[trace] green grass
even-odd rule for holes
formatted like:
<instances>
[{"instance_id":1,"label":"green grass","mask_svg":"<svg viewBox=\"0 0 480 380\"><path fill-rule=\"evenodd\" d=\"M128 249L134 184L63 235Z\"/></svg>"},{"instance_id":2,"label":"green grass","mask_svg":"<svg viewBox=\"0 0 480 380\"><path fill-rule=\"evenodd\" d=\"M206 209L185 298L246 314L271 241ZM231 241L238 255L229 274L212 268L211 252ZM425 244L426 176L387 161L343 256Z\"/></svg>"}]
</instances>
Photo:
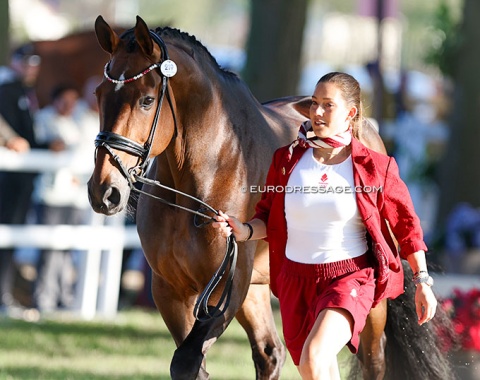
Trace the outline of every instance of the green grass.
<instances>
[{"instance_id":1,"label":"green grass","mask_svg":"<svg viewBox=\"0 0 480 380\"><path fill-rule=\"evenodd\" d=\"M114 321L97 320L93 321L82 321L64 318L48 319L34 323L16 319L0 318L0 380L29 379L67 380L88 379L170 379L169 372L170 362L175 346L159 314L153 311L132 310L120 312ZM232 380L255 379L255 374L249 344L244 331L237 322L233 321L227 330L208 352L207 359L207 369L213 379ZM298 373L289 356L282 372L282 379L290 380L299 379ZM342 361L348 355L347 351L342 351ZM280 329L278 313L274 316Z\"/></svg>"}]
</instances>

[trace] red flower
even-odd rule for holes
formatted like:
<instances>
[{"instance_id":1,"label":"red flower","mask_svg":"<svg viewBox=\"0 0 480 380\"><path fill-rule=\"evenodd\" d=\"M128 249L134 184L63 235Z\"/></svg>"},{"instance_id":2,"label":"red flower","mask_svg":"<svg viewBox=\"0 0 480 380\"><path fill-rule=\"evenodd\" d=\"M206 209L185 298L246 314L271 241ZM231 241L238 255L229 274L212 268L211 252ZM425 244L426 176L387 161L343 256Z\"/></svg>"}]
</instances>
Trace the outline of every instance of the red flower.
<instances>
[{"instance_id":1,"label":"red flower","mask_svg":"<svg viewBox=\"0 0 480 380\"><path fill-rule=\"evenodd\" d=\"M480 289L472 289L468 291L462 291L459 289L454 289L453 293L453 297L441 301L441 307L451 316L455 332L458 334L461 339L463 349L470 350L480 351Z\"/></svg>"}]
</instances>

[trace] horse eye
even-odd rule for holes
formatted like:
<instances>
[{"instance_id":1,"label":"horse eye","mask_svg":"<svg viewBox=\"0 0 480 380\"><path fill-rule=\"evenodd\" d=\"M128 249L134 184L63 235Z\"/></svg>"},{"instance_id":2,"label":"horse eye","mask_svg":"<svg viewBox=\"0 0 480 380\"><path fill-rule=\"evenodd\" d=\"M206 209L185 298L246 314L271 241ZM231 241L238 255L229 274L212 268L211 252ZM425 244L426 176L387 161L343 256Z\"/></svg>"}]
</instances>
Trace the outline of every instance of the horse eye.
<instances>
[{"instance_id":1,"label":"horse eye","mask_svg":"<svg viewBox=\"0 0 480 380\"><path fill-rule=\"evenodd\" d=\"M142 97L139 102L141 107L144 108L150 108L153 104L155 99L153 97L149 96L144 96L146 97Z\"/></svg>"}]
</instances>

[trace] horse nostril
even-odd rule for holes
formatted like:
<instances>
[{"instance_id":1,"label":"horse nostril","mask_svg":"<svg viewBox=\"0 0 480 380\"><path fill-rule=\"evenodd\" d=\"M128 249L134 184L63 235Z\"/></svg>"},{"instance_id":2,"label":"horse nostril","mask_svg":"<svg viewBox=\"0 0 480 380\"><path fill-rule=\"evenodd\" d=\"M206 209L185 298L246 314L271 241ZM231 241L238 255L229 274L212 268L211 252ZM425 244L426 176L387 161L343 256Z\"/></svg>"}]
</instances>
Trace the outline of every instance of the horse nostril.
<instances>
[{"instance_id":1,"label":"horse nostril","mask_svg":"<svg viewBox=\"0 0 480 380\"><path fill-rule=\"evenodd\" d=\"M112 207L118 206L120 203L121 198L121 194L118 188L113 186L106 190L106 191L103 198L103 201L105 205Z\"/></svg>"}]
</instances>

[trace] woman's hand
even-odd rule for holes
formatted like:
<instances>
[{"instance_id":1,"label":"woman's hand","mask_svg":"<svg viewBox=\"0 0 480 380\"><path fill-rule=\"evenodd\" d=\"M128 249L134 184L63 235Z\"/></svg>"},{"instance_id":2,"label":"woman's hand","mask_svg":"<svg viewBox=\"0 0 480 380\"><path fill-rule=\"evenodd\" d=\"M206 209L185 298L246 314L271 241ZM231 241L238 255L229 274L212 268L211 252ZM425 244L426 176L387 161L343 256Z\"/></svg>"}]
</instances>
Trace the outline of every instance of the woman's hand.
<instances>
[{"instance_id":1,"label":"woman's hand","mask_svg":"<svg viewBox=\"0 0 480 380\"><path fill-rule=\"evenodd\" d=\"M214 228L219 228L221 233L224 237L228 237L233 233L237 241L243 241L249 236L249 231L248 227L241 222L235 217L229 216L221 211L219 211L219 215L214 216L215 222L211 223Z\"/></svg>"},{"instance_id":2,"label":"woman's hand","mask_svg":"<svg viewBox=\"0 0 480 380\"><path fill-rule=\"evenodd\" d=\"M437 301L430 285L423 281L415 281L421 276L425 280L425 276L428 276L427 264L426 263L425 251L420 250L409 255L408 255L407 259L414 274L414 278L413 279L416 284L415 302L418 319L418 323L421 325L431 320L435 314L437 306Z\"/></svg>"},{"instance_id":3,"label":"woman's hand","mask_svg":"<svg viewBox=\"0 0 480 380\"><path fill-rule=\"evenodd\" d=\"M436 311L437 305L437 301L435 296L430 285L423 283L417 285L415 297L416 310L418 318L418 323L421 325L431 320L434 316Z\"/></svg>"}]
</instances>

